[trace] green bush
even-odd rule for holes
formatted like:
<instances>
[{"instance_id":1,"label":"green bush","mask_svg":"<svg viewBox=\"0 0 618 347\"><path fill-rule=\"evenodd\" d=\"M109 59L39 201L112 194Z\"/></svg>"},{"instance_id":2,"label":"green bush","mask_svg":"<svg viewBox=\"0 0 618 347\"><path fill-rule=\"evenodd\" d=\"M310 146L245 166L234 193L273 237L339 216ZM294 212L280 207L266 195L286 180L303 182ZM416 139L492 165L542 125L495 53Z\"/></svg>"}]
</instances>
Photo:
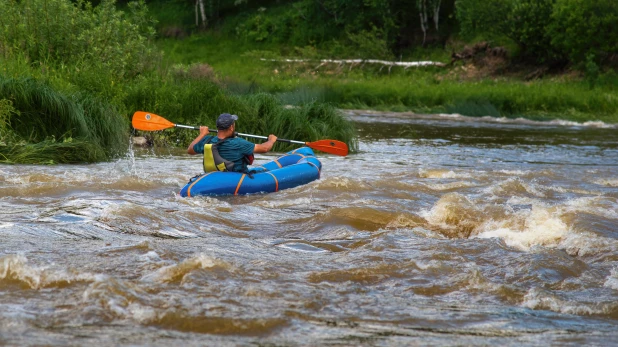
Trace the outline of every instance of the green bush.
<instances>
[{"instance_id":1,"label":"green bush","mask_svg":"<svg viewBox=\"0 0 618 347\"><path fill-rule=\"evenodd\" d=\"M550 37L547 33L551 18L554 0L457 0L456 5L456 11L463 35L469 38L479 35L489 37L504 36L511 40L518 45L522 57L533 61L546 62L557 59L559 55L553 50Z\"/></svg>"},{"instance_id":2,"label":"green bush","mask_svg":"<svg viewBox=\"0 0 618 347\"><path fill-rule=\"evenodd\" d=\"M356 52L356 56L352 56L355 58L368 59L383 59L392 60L394 57L382 32L374 27L371 31L363 30L358 33L348 33L348 40L351 41L351 49Z\"/></svg>"},{"instance_id":3,"label":"green bush","mask_svg":"<svg viewBox=\"0 0 618 347\"><path fill-rule=\"evenodd\" d=\"M347 142L351 151L357 150L355 129L352 123L344 119L333 106L310 102L297 108L284 108L280 100L273 95L260 93L241 96L229 94L212 82L205 80L157 78L154 77L137 81L128 88L124 104L129 110L144 110L158 114L177 124L214 126L219 114L227 112L239 115L238 131L258 135L266 135L273 133L283 138L312 141L327 137ZM167 140L184 147L190 143L197 133L186 129L171 129L165 131ZM281 151L291 149L294 145L277 144L276 150Z\"/></svg>"},{"instance_id":4,"label":"green bush","mask_svg":"<svg viewBox=\"0 0 618 347\"><path fill-rule=\"evenodd\" d=\"M0 77L0 100L10 100L8 109L4 101L3 122L4 133L11 136L5 142L7 146L2 149L5 159L11 162L31 163L34 161L22 161L18 158L34 158L43 162L50 160L57 162L88 162L108 160L125 152L128 145L128 125L123 117L114 106L90 94L85 93L65 94L54 89L45 83L29 78L14 79ZM53 148L62 148L57 156L53 154ZM42 156L38 151L46 153Z\"/></svg>"},{"instance_id":5,"label":"green bush","mask_svg":"<svg viewBox=\"0 0 618 347\"><path fill-rule=\"evenodd\" d=\"M147 9L143 0L129 3L129 13L124 13L116 9L114 0L102 0L98 6L94 7L88 2L81 0L74 2L70 0L32 0L24 1L0 0L0 49L5 55L18 54L25 54L30 61L55 62L65 65L77 65L85 69L95 66L103 66L107 72L120 77L133 76L145 70L146 64L152 61L153 52L148 42L155 34L147 15Z\"/></svg>"},{"instance_id":6,"label":"green bush","mask_svg":"<svg viewBox=\"0 0 618 347\"><path fill-rule=\"evenodd\" d=\"M364 1L350 0L332 0L326 1L302 0L290 5L271 6L259 7L256 11L239 16L244 18L235 28L235 34L242 38L258 42L270 42L285 43L300 46L319 44L336 39L346 38L346 33L358 34L366 36L370 33L374 33L375 28L380 28L380 37L390 44L394 39L396 32L396 26L392 14L390 2L386 0L368 0ZM372 39L377 36L373 34Z\"/></svg>"},{"instance_id":7,"label":"green bush","mask_svg":"<svg viewBox=\"0 0 618 347\"><path fill-rule=\"evenodd\" d=\"M12 137L13 133L10 126L11 117L20 113L13 107L13 103L7 99L0 99L0 146L6 145L7 141L9 141Z\"/></svg>"},{"instance_id":8,"label":"green bush","mask_svg":"<svg viewBox=\"0 0 618 347\"><path fill-rule=\"evenodd\" d=\"M612 54L618 54L618 2L614 0L556 0L549 30L552 44L567 55L574 64L586 63L591 54L597 58L597 64L601 62Z\"/></svg>"},{"instance_id":9,"label":"green bush","mask_svg":"<svg viewBox=\"0 0 618 347\"><path fill-rule=\"evenodd\" d=\"M243 24L237 28L237 33L239 36L243 36L250 40L258 42L266 41L269 37L275 30L275 25L269 16L262 14L264 10L260 9L260 10L257 14L253 16Z\"/></svg>"}]
</instances>

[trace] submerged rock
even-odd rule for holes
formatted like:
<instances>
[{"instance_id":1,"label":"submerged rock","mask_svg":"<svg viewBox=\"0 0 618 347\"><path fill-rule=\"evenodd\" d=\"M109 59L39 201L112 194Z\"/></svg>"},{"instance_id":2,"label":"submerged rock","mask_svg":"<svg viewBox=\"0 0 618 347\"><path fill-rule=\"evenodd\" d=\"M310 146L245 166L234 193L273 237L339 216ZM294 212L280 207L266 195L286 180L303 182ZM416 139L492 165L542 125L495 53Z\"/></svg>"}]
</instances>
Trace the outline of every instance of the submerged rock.
<instances>
[{"instance_id":1,"label":"submerged rock","mask_svg":"<svg viewBox=\"0 0 618 347\"><path fill-rule=\"evenodd\" d=\"M146 147L151 145L151 142L147 139L145 137L141 137L134 137L132 138L133 144L137 146L141 146Z\"/></svg>"}]
</instances>

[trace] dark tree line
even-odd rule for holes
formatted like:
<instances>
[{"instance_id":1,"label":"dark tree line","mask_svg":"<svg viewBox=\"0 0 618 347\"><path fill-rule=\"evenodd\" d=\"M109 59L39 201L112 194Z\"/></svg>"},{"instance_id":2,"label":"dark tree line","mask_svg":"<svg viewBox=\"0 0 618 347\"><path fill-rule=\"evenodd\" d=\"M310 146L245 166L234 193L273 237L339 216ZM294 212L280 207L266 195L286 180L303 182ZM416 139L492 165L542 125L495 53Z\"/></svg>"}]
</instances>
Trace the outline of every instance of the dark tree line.
<instances>
[{"instance_id":1,"label":"dark tree line","mask_svg":"<svg viewBox=\"0 0 618 347\"><path fill-rule=\"evenodd\" d=\"M582 64L590 61L599 64L615 64L618 59L618 1L614 0L288 0L171 0L195 14L190 23L181 23L202 30L208 30L222 26L225 22L233 21L234 34L245 39L261 42L283 43L297 46L348 43L361 40L383 44L393 57L403 50L429 46L442 47L451 39L503 42L515 47L514 53L519 59L541 64L566 63Z\"/></svg>"}]
</instances>

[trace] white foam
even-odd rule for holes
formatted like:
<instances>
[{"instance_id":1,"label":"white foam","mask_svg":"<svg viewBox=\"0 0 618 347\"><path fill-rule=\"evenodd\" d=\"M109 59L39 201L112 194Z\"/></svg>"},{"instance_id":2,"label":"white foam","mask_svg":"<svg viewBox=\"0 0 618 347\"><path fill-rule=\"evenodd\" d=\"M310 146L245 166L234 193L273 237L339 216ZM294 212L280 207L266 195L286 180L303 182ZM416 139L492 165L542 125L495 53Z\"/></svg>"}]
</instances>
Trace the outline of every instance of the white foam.
<instances>
[{"instance_id":1,"label":"white foam","mask_svg":"<svg viewBox=\"0 0 618 347\"><path fill-rule=\"evenodd\" d=\"M459 188L464 188L471 187L475 186L475 184L471 182L459 181L458 182L454 182L442 184L428 184L426 185L429 189L438 191L451 190Z\"/></svg>"},{"instance_id":2,"label":"white foam","mask_svg":"<svg viewBox=\"0 0 618 347\"><path fill-rule=\"evenodd\" d=\"M525 296L522 305L529 308L533 309L550 310L556 312L567 314L582 315L587 315L608 314L614 311L617 305L615 302L583 303L569 301L547 291L535 287L529 290Z\"/></svg>"},{"instance_id":3,"label":"white foam","mask_svg":"<svg viewBox=\"0 0 618 347\"><path fill-rule=\"evenodd\" d=\"M515 195L512 193L518 193L521 189L523 194L523 192L539 197L545 197L545 193L540 190L534 183L522 181L519 177L512 177L493 185L486 188L485 192L493 195L497 195L501 196L506 195Z\"/></svg>"},{"instance_id":4,"label":"white foam","mask_svg":"<svg viewBox=\"0 0 618 347\"><path fill-rule=\"evenodd\" d=\"M593 183L604 186L614 187L618 187L618 178L614 179L597 179L592 181Z\"/></svg>"},{"instance_id":5,"label":"white foam","mask_svg":"<svg viewBox=\"0 0 618 347\"><path fill-rule=\"evenodd\" d=\"M521 117L515 118L485 116L479 117L465 116L457 113L445 114L447 113L437 114L418 114L410 112L384 112L365 110L342 110L349 116L355 119L370 118L370 119L380 117L381 122L395 119L400 121L420 119L427 120L447 120L461 122L472 122L477 123L482 122L500 124L515 124L535 126L585 127L592 128L618 128L618 124L607 123L600 121L587 121L582 123L561 119L556 119L548 121L537 121Z\"/></svg>"},{"instance_id":6,"label":"white foam","mask_svg":"<svg viewBox=\"0 0 618 347\"><path fill-rule=\"evenodd\" d=\"M488 238L497 237L503 239L507 245L518 248L523 250L527 250L536 245L551 246L557 246L569 231L568 226L564 223L553 209L542 207L537 205L532 207L532 211L521 211L512 216L523 218L523 229L516 229L512 227L506 227L501 225L508 224L518 224L509 219L500 222L492 221L488 221L478 229L484 230L479 233L477 237L482 238Z\"/></svg>"},{"instance_id":7,"label":"white foam","mask_svg":"<svg viewBox=\"0 0 618 347\"><path fill-rule=\"evenodd\" d=\"M162 267L153 273L147 274L142 277L142 281L151 282L168 282L174 280L175 278L182 277L191 272L191 270L212 268L216 266L230 267L227 264L217 259L204 254L199 254L199 255L186 259L180 263Z\"/></svg>"},{"instance_id":8,"label":"white foam","mask_svg":"<svg viewBox=\"0 0 618 347\"><path fill-rule=\"evenodd\" d=\"M125 314L129 316L133 319L141 323L147 323L151 321L156 319L158 315L155 309L151 307L142 305L138 303L130 303L125 310L123 310Z\"/></svg>"},{"instance_id":9,"label":"white foam","mask_svg":"<svg viewBox=\"0 0 618 347\"><path fill-rule=\"evenodd\" d=\"M570 200L565 204L565 212L583 212L604 217L610 219L618 219L617 204L604 196L595 196L593 197L583 197Z\"/></svg>"},{"instance_id":10,"label":"white foam","mask_svg":"<svg viewBox=\"0 0 618 347\"><path fill-rule=\"evenodd\" d=\"M266 208L278 208L278 209L282 208L302 206L310 206L312 203L312 199L308 198L296 198L298 199L282 200L260 200L255 202L255 205Z\"/></svg>"},{"instance_id":11,"label":"white foam","mask_svg":"<svg viewBox=\"0 0 618 347\"><path fill-rule=\"evenodd\" d=\"M587 121L583 123L560 119L556 119L548 121L536 121L520 117L516 118L498 117L487 116L477 117L464 116L460 114L438 114L439 117L452 119L469 122L476 122L480 121L489 123L512 124L535 125L575 127L609 128L618 128L618 124L607 123L600 121Z\"/></svg>"},{"instance_id":12,"label":"white foam","mask_svg":"<svg viewBox=\"0 0 618 347\"><path fill-rule=\"evenodd\" d=\"M39 289L56 285L56 284L66 282L68 283L82 281L86 281L91 282L95 280L95 275L88 273L70 273L63 269L54 269L48 266L32 266L28 264L28 259L23 255L9 255L0 258L0 280L11 278L16 279L27 284L31 289Z\"/></svg>"},{"instance_id":13,"label":"white foam","mask_svg":"<svg viewBox=\"0 0 618 347\"><path fill-rule=\"evenodd\" d=\"M139 258L144 261L149 261L158 262L162 260L158 254L154 251L150 251L140 256Z\"/></svg>"},{"instance_id":14,"label":"white foam","mask_svg":"<svg viewBox=\"0 0 618 347\"><path fill-rule=\"evenodd\" d=\"M524 176L529 174L533 171L525 170L498 170L497 172L507 174L507 175Z\"/></svg>"},{"instance_id":15,"label":"white foam","mask_svg":"<svg viewBox=\"0 0 618 347\"><path fill-rule=\"evenodd\" d=\"M618 291L618 269L615 268L611 270L611 273L607 278L604 284L604 287L610 288Z\"/></svg>"},{"instance_id":16,"label":"white foam","mask_svg":"<svg viewBox=\"0 0 618 347\"><path fill-rule=\"evenodd\" d=\"M422 168L418 170L419 177L424 178L469 178L471 174L467 173L455 173L454 171L450 170L428 169L422 169Z\"/></svg>"}]
</instances>

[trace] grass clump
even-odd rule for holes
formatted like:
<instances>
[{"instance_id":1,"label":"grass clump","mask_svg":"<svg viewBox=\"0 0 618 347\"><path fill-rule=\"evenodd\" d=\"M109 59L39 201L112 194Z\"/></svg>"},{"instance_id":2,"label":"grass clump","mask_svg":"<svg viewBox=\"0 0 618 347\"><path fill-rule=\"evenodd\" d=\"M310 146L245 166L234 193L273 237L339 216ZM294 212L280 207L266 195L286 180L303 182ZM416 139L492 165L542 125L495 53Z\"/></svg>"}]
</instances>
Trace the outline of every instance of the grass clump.
<instances>
[{"instance_id":1,"label":"grass clump","mask_svg":"<svg viewBox=\"0 0 618 347\"><path fill-rule=\"evenodd\" d=\"M162 77L158 80L153 78L146 79L127 87L124 103L129 109L139 110L143 109L160 115L177 124L198 125L206 125L214 128L218 114L229 112L238 115L237 128L239 132L261 135L276 134L278 137L306 141L313 141L326 138L338 139L347 143L352 151L357 150L356 134L354 126L342 116L338 110L329 104L310 102L294 108L286 108L276 96L264 93L241 95L231 94L213 82L201 79L182 78L172 79ZM165 129L167 141L182 146L188 145L198 133L182 129ZM275 151L284 151L296 147L288 144L277 143ZM145 132L144 136L152 136Z\"/></svg>"},{"instance_id":2,"label":"grass clump","mask_svg":"<svg viewBox=\"0 0 618 347\"><path fill-rule=\"evenodd\" d=\"M78 93L67 95L52 89L49 85L31 78L12 79L0 76L0 98L5 99L2 120L3 146L0 150L5 162L24 163L71 163L105 161L125 151L128 144L128 129L125 118L111 105L90 94Z\"/></svg>"}]
</instances>

